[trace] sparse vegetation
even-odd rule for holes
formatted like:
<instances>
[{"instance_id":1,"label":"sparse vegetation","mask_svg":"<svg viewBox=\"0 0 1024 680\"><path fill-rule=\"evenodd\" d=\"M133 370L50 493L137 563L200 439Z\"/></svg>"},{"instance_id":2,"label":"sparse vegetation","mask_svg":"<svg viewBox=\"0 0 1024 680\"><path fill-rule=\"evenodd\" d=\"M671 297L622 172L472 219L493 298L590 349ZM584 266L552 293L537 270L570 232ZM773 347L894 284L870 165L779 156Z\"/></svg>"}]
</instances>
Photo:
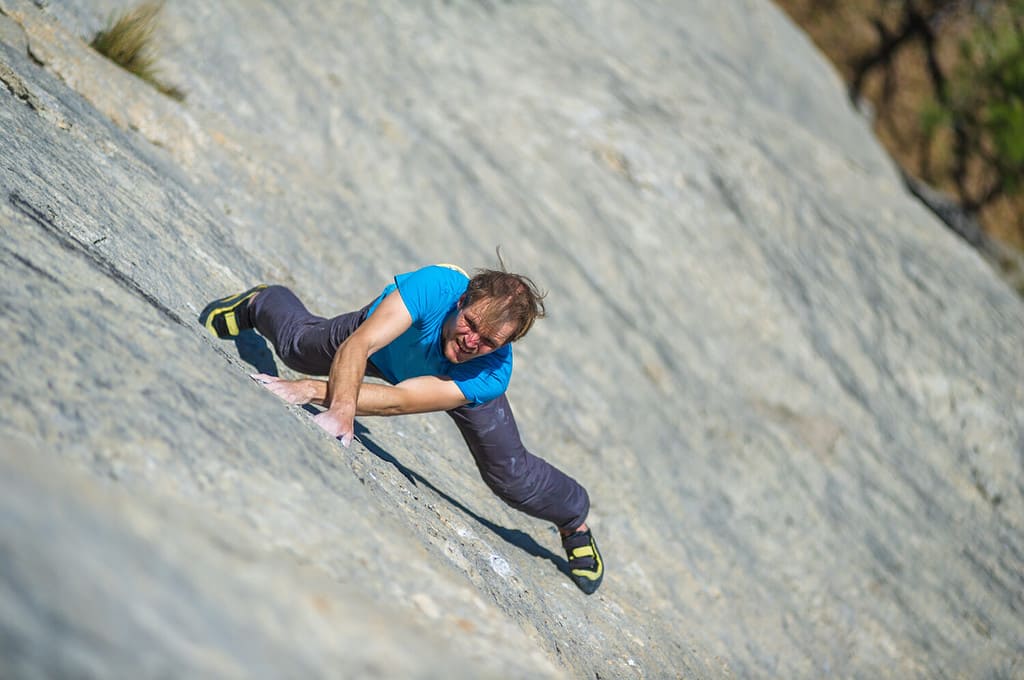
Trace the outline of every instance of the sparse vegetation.
<instances>
[{"instance_id":1,"label":"sparse vegetation","mask_svg":"<svg viewBox=\"0 0 1024 680\"><path fill-rule=\"evenodd\" d=\"M99 32L90 44L93 48L125 69L150 84L162 93L180 101L184 99L184 92L178 88L162 81L156 68L157 56L153 43L159 17L164 5L162 0L143 3L111 18L107 29Z\"/></svg>"},{"instance_id":2,"label":"sparse vegetation","mask_svg":"<svg viewBox=\"0 0 1024 680\"><path fill-rule=\"evenodd\" d=\"M968 210L977 211L1003 197L1015 198L1024 187L1024 0L1014 0L1006 4L993 2L977 16L971 31L960 43L960 58L947 78L938 75L933 99L923 112L923 129L932 144L943 135L952 140L953 151L946 167L939 170L952 175L959 196Z\"/></svg>"},{"instance_id":3,"label":"sparse vegetation","mask_svg":"<svg viewBox=\"0 0 1024 680\"><path fill-rule=\"evenodd\" d=\"M875 132L906 171L957 198L964 211L980 220L988 235L1020 251L1024 248L1024 145L1024 3L1020 0L776 0L808 33L837 66L849 84L851 98L870 101L875 115Z\"/></svg>"}]
</instances>

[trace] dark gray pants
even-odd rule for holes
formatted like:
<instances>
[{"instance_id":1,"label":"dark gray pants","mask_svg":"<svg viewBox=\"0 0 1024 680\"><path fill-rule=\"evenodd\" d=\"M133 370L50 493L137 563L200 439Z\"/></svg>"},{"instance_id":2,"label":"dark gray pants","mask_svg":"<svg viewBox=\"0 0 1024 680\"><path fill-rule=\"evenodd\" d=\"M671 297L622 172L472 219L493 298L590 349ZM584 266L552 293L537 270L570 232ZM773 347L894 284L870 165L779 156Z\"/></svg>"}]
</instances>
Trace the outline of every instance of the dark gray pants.
<instances>
[{"instance_id":1,"label":"dark gray pants","mask_svg":"<svg viewBox=\"0 0 1024 680\"><path fill-rule=\"evenodd\" d=\"M473 455L482 478L491 490L509 505L532 516L552 522L561 529L572 530L584 522L590 509L587 491L573 479L541 458L527 451L523 445L507 398L503 395L487 403L475 406L464 406L448 411ZM291 291L281 286L272 286L259 293L249 306L250 324L272 343L280 359L292 369L310 375L327 375L338 347L366 318L369 307L329 319L312 315ZM379 371L368 361L366 374L383 379Z\"/></svg>"}]
</instances>

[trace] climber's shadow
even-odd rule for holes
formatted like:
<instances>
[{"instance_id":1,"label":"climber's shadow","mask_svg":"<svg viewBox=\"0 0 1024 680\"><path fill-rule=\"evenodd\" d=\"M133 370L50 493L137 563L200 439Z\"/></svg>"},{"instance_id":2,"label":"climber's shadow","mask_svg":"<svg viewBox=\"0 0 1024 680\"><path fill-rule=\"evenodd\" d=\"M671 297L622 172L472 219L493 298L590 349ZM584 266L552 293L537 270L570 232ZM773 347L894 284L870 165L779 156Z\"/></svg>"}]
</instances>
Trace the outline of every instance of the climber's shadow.
<instances>
[{"instance_id":1,"label":"climber's shadow","mask_svg":"<svg viewBox=\"0 0 1024 680\"><path fill-rule=\"evenodd\" d=\"M239 356L244 361L252 366L257 372L277 377L279 375L272 351L264 338L254 331L250 330L244 330L234 337L234 343Z\"/></svg>"},{"instance_id":2,"label":"climber's shadow","mask_svg":"<svg viewBox=\"0 0 1024 680\"><path fill-rule=\"evenodd\" d=\"M421 475L405 466L392 455L374 442L369 436L369 430L356 421L355 430L356 437L367 450L380 459L392 465L414 486L423 485L444 499L450 504L485 527L510 544L534 556L551 561L562 573L569 575L569 569L567 560L540 545L529 535L522 531L501 526L479 515L454 498L439 489Z\"/></svg>"},{"instance_id":3,"label":"climber's shadow","mask_svg":"<svg viewBox=\"0 0 1024 680\"><path fill-rule=\"evenodd\" d=\"M234 339L234 343L240 359L241 359L254 368L256 372L280 378L273 351L269 347L265 339L253 330L243 330ZM308 404L301 407L314 416L321 411L314 406Z\"/></svg>"},{"instance_id":4,"label":"climber's shadow","mask_svg":"<svg viewBox=\"0 0 1024 680\"><path fill-rule=\"evenodd\" d=\"M477 514L458 501L442 491L421 475L405 466L392 455L377 444L369 436L369 430L357 421L355 425L355 434L364 447L371 453L383 461L392 465L414 486L422 485L427 488L510 544L536 557L549 560L564 574L570 574L567 560L538 544L531 536L520 530L510 529L496 524ZM234 341L239 357L258 372L277 377L279 372L275 362L274 354L263 337L251 330L246 330L235 336ZM302 407L313 415L320 413L321 409L308 404Z\"/></svg>"}]
</instances>

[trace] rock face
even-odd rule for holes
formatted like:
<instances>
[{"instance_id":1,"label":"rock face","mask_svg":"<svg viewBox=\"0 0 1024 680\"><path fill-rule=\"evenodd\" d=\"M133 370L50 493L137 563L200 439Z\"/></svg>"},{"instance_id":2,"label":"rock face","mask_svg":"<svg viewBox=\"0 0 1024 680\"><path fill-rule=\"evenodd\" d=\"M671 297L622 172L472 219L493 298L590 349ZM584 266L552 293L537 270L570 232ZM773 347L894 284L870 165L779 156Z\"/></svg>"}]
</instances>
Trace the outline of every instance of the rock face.
<instances>
[{"instance_id":1,"label":"rock face","mask_svg":"<svg viewBox=\"0 0 1024 680\"><path fill-rule=\"evenodd\" d=\"M188 92L184 104L168 99L87 48L118 2L0 0L0 330L5 338L0 373L0 676L11 677L1019 677L1024 665L1024 304L910 196L820 56L772 5L759 1L676 3L280 3L175 1L165 8L162 27L164 77ZM490 267L499 243L511 269L525 271L549 291L549 316L519 346L511 396L527 445L585 483L608 571L603 588L588 599L569 584L554 529L506 508L483 486L454 427L442 415L360 420L360 441L347 450L247 378L249 371L279 369L261 338L216 342L194 320L206 301L265 280L288 284L318 313L336 314L365 304L397 273L438 261Z\"/></svg>"}]
</instances>

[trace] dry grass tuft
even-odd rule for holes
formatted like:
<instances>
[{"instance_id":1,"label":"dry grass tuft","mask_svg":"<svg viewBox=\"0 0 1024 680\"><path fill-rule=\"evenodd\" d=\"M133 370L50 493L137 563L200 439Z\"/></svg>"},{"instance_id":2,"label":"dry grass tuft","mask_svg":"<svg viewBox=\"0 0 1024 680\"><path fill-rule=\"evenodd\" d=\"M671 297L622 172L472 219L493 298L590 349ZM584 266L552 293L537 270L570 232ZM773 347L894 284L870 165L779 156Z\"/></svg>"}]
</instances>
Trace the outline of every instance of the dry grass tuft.
<instances>
[{"instance_id":1,"label":"dry grass tuft","mask_svg":"<svg viewBox=\"0 0 1024 680\"><path fill-rule=\"evenodd\" d=\"M160 79L156 65L157 58L153 45L153 36L157 26L159 15L163 8L163 0L157 0L143 3L111 19L108 29L99 32L90 44L93 48L125 69L155 87L158 91L179 101L184 100L185 95L179 88L166 84Z\"/></svg>"}]
</instances>

